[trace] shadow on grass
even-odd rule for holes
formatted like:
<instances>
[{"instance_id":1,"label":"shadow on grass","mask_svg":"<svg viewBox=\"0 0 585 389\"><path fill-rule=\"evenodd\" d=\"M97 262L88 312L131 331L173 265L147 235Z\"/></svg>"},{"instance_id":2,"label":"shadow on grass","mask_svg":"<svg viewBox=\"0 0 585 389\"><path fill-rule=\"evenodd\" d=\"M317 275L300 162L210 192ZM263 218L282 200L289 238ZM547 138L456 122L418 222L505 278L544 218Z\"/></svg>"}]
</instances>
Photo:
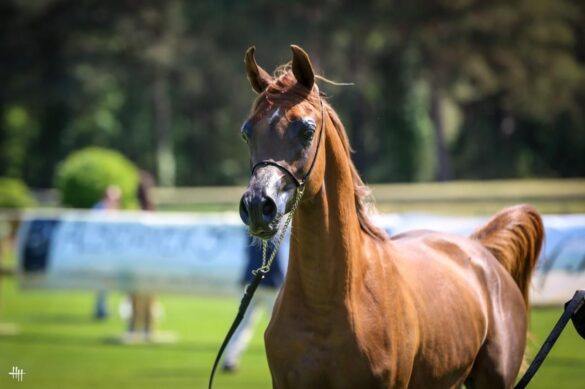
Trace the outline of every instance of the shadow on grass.
<instances>
[{"instance_id":1,"label":"shadow on grass","mask_svg":"<svg viewBox=\"0 0 585 389\"><path fill-rule=\"evenodd\" d=\"M92 318L89 311L87 315L78 315L62 313L56 314L46 314L30 315L26 316L26 322L37 324L48 324L71 325L90 325L99 324L99 322Z\"/></svg>"},{"instance_id":2,"label":"shadow on grass","mask_svg":"<svg viewBox=\"0 0 585 389\"><path fill-rule=\"evenodd\" d=\"M61 347L64 346L89 346L94 347L103 345L102 339L98 338L84 336L80 336L71 334L66 335L56 334L46 334L22 333L20 335L8 337L0 337L0 341L3 343L20 344L32 344L37 345L41 344L48 345L53 345Z\"/></svg>"},{"instance_id":3,"label":"shadow on grass","mask_svg":"<svg viewBox=\"0 0 585 389\"><path fill-rule=\"evenodd\" d=\"M0 336L0 342L5 343L17 344L52 345L62 347L76 347L80 346L85 347L105 347L135 349L162 349L172 351L182 351L190 353L216 354L220 346L220 342L212 341L181 341L171 344L144 343L136 344L125 344L117 342L113 342L114 336L109 335L103 336L87 336L72 334L58 334L22 333L15 336ZM257 354L264 354L264 350L263 346L251 345L246 351L246 353Z\"/></svg>"},{"instance_id":4,"label":"shadow on grass","mask_svg":"<svg viewBox=\"0 0 585 389\"><path fill-rule=\"evenodd\" d=\"M170 379L177 380L175 379L193 380L195 376L201 377L210 372L211 368L211 361L208 369L203 366L200 368L195 367L197 366L182 368L150 368L141 371L136 375L142 379L158 379L165 380Z\"/></svg>"}]
</instances>

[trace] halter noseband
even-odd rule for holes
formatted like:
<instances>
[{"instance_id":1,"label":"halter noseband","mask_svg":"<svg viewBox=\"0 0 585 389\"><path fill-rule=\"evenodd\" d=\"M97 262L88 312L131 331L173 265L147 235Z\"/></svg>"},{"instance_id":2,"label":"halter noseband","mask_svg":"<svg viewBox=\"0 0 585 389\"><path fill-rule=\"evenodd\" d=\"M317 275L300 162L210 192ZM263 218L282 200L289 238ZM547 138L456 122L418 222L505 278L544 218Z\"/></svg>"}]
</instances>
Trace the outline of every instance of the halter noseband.
<instances>
[{"instance_id":1,"label":"halter noseband","mask_svg":"<svg viewBox=\"0 0 585 389\"><path fill-rule=\"evenodd\" d=\"M318 141L313 159L310 166L308 170L302 178L298 179L290 169L283 165L275 161L271 160L263 160L256 163L253 167L251 171L252 176L258 167L266 166L270 165L279 168L292 178L298 188L303 187L312 172L316 162L318 155L320 147L323 131L325 119L324 111L324 107L322 99L320 99L321 110L322 116L320 129L319 130Z\"/></svg>"}]
</instances>

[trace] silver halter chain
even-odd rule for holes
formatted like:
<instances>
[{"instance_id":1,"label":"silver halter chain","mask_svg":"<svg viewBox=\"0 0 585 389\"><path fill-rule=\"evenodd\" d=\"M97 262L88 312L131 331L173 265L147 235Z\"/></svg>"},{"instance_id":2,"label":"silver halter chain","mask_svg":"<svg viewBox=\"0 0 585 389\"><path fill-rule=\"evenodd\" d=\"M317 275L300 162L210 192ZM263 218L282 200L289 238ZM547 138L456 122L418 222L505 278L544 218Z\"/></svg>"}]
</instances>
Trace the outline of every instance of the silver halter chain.
<instances>
[{"instance_id":1,"label":"silver halter chain","mask_svg":"<svg viewBox=\"0 0 585 389\"><path fill-rule=\"evenodd\" d=\"M269 272L273 262L275 258L280 245L282 242L296 210L304 193L305 187L304 185L297 188L295 195L295 200L291 210L288 215L283 226L279 232L275 242L274 248L269 258L267 260L267 250L268 240L262 240L262 266L251 272L255 275L259 272L265 274Z\"/></svg>"}]
</instances>

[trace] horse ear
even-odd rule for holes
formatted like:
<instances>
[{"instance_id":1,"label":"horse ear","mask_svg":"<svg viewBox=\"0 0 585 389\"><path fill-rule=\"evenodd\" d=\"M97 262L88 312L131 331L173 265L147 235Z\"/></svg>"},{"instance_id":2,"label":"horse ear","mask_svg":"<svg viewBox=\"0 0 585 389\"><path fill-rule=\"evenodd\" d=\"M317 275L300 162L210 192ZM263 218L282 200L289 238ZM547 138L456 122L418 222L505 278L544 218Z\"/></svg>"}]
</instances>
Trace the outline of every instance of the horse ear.
<instances>
[{"instance_id":1,"label":"horse ear","mask_svg":"<svg viewBox=\"0 0 585 389\"><path fill-rule=\"evenodd\" d=\"M246 50L244 61L246 68L247 73L247 77L254 91L258 93L262 93L272 81L272 77L263 69L257 65L254 54L255 52L255 47L253 46Z\"/></svg>"},{"instance_id":2,"label":"horse ear","mask_svg":"<svg viewBox=\"0 0 585 389\"><path fill-rule=\"evenodd\" d=\"M314 84L315 80L313 68L311 62L307 53L300 47L296 45L290 45L293 53L292 66L292 70L295 77L300 84L311 90Z\"/></svg>"}]
</instances>

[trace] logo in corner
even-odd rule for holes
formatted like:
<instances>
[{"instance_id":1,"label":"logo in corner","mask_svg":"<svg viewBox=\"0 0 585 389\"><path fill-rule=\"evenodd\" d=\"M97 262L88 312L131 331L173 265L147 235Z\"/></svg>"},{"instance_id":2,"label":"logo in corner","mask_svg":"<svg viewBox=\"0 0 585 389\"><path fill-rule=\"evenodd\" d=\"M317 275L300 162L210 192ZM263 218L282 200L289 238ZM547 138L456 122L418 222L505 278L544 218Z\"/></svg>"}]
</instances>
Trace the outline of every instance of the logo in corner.
<instances>
[{"instance_id":1,"label":"logo in corner","mask_svg":"<svg viewBox=\"0 0 585 389\"><path fill-rule=\"evenodd\" d=\"M21 369L15 366L13 366L11 371L8 374L14 379L20 382L22 382L25 374L26 374L23 369Z\"/></svg>"}]
</instances>

